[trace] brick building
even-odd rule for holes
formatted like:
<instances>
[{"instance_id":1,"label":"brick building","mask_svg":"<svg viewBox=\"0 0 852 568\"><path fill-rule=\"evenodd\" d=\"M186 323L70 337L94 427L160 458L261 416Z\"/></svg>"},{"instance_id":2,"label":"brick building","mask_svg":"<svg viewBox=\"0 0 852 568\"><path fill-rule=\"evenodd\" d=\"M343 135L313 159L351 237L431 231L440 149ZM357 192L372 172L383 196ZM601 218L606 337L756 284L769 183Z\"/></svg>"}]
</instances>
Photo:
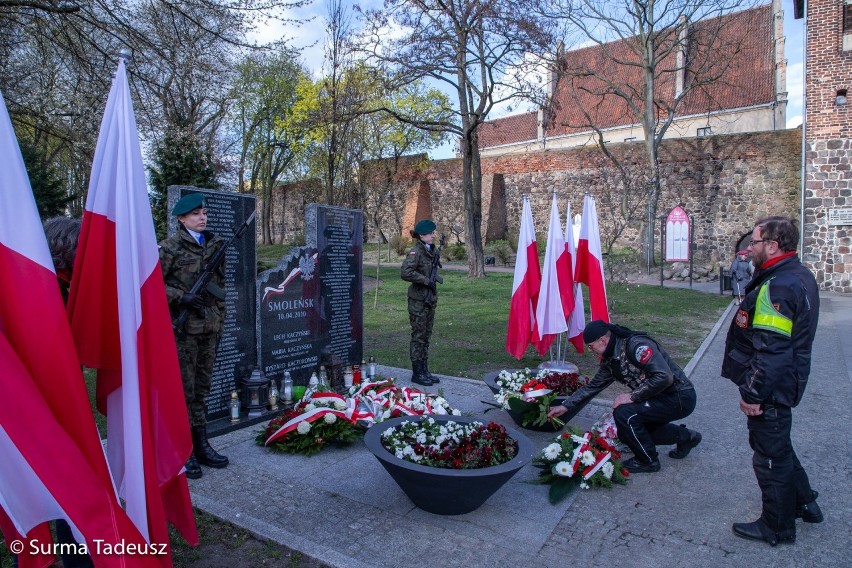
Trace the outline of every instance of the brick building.
<instances>
[{"instance_id":1,"label":"brick building","mask_svg":"<svg viewBox=\"0 0 852 568\"><path fill-rule=\"evenodd\" d=\"M784 57L783 16L779 0L769 4L697 22L681 21L677 26L662 31L655 72L656 104L662 116L670 112L675 116L664 137L673 138L777 130L786 128L786 61ZM643 76L637 37L565 52L561 57L561 74L552 74L547 85L548 104L536 111L486 121L479 130L480 151L484 157L597 144L598 130L607 144L644 139L643 129L624 97L633 92L632 104L642 109ZM625 96L613 94L616 88Z\"/></svg>"},{"instance_id":2,"label":"brick building","mask_svg":"<svg viewBox=\"0 0 852 568\"><path fill-rule=\"evenodd\" d=\"M852 114L849 97L852 86L852 0L811 0L807 2L807 14L804 13L804 0L793 0L796 18L805 17L806 48L804 129L805 147L805 172L801 208L803 223L802 258L815 273L822 289L846 293L852 292L852 158Z\"/></svg>"}]
</instances>

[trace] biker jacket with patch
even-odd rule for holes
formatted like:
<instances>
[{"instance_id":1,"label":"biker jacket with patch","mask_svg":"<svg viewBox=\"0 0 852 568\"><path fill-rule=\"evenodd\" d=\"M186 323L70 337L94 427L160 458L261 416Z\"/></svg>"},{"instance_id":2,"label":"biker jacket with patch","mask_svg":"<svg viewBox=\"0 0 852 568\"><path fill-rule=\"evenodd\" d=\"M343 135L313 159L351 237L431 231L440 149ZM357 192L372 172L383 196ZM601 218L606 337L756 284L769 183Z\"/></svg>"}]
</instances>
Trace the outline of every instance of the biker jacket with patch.
<instances>
[{"instance_id":1,"label":"biker jacket with patch","mask_svg":"<svg viewBox=\"0 0 852 568\"><path fill-rule=\"evenodd\" d=\"M819 307L818 288L813 274L801 264L795 255L780 261L768 268L757 270L752 281L746 288L746 295L737 312L727 334L724 358L721 375L738 385L742 400L749 404L772 403L793 407L799 403L804 392L810 371L812 345L818 323Z\"/></svg>"},{"instance_id":2,"label":"biker jacket with patch","mask_svg":"<svg viewBox=\"0 0 852 568\"><path fill-rule=\"evenodd\" d=\"M615 381L625 384L632 390L630 397L633 402L641 403L663 392L671 392L694 388L682 370L654 340L644 334L634 334L628 337L623 337L613 334L610 340L615 342L611 356L601 360L600 367L598 371L588 384L582 387L567 399L563 404L568 410L565 420L569 420L575 415L594 397Z\"/></svg>"}]
</instances>

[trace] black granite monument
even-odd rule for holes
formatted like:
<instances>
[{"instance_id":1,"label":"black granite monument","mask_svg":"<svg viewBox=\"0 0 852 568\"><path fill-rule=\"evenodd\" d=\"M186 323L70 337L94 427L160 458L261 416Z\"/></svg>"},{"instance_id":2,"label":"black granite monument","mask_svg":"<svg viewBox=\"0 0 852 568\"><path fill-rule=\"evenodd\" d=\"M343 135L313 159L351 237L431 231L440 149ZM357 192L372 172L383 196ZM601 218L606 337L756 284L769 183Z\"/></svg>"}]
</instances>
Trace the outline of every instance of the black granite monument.
<instances>
[{"instance_id":1,"label":"black granite monument","mask_svg":"<svg viewBox=\"0 0 852 568\"><path fill-rule=\"evenodd\" d=\"M226 314L223 333L218 347L210 394L207 400L208 420L212 421L227 416L230 393L238 388L240 380L250 375L257 361L257 343L255 330L256 263L255 224L253 221L241 238L234 241L226 254ZM226 239L256 210L256 198L252 195L223 192L189 186L169 186L168 191L168 205L169 211L179 199L188 194L198 192L205 194L208 213L208 230ZM177 220L170 216L168 234L173 235L177 229Z\"/></svg>"}]
</instances>

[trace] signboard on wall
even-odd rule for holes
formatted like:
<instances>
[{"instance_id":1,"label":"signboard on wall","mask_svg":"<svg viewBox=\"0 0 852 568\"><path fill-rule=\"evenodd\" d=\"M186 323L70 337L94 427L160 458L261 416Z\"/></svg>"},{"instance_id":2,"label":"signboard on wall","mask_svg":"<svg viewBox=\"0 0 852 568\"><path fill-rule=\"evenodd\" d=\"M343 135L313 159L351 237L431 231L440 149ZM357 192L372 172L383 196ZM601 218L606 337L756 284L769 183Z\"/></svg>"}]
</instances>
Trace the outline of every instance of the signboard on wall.
<instances>
[{"instance_id":1,"label":"signboard on wall","mask_svg":"<svg viewBox=\"0 0 852 568\"><path fill-rule=\"evenodd\" d=\"M689 244L690 234L690 218L684 209L680 206L676 206L669 213L666 219L666 225L665 260L669 262L682 261L688 261L690 257L690 248Z\"/></svg>"}]
</instances>

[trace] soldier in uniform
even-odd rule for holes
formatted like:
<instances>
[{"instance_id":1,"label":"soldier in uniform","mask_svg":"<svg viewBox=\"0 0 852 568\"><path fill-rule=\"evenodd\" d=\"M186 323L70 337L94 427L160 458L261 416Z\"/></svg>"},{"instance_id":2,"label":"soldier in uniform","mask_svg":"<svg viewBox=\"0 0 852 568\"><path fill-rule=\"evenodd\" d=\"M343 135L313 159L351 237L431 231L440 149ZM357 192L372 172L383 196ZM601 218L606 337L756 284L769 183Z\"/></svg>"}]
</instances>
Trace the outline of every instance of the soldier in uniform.
<instances>
[{"instance_id":1,"label":"soldier in uniform","mask_svg":"<svg viewBox=\"0 0 852 568\"><path fill-rule=\"evenodd\" d=\"M189 292L209 260L225 241L206 230L207 216L203 194L196 193L185 196L177 202L172 211L179 223L177 234L160 243L160 259L170 311L174 323L183 309L188 310L188 319L182 329L176 330L175 335L185 397L192 434L194 452L186 464L187 477L195 479L203 475L199 464L221 469L229 464L228 459L215 451L208 442L206 424L206 397L209 393L217 345L223 327L224 313L224 263L219 266L206 290L196 295Z\"/></svg>"},{"instance_id":2,"label":"soldier in uniform","mask_svg":"<svg viewBox=\"0 0 852 568\"><path fill-rule=\"evenodd\" d=\"M585 328L583 337L590 350L601 357L600 368L591 381L573 394L559 406L552 408L547 416L556 417L568 413L566 420L572 418L593 398L616 380L630 388L631 392L618 395L612 405L619 439L631 449L635 456L622 464L631 473L657 472L660 468L656 445L677 445L669 454L670 458L684 459L702 439L701 433L670 423L690 415L696 406L696 394L693 386L682 370L654 340L642 332L635 332L624 327L595 320Z\"/></svg>"},{"instance_id":3,"label":"soldier in uniform","mask_svg":"<svg viewBox=\"0 0 852 568\"><path fill-rule=\"evenodd\" d=\"M412 382L426 386L441 382L438 378L430 373L428 367L429 345L433 327L437 296L436 284L429 281L434 261L439 263L439 253L434 244L436 224L431 219L420 220L410 233L415 242L401 265L401 278L411 283L408 289L408 309L412 330L410 346L410 355L413 371ZM443 279L439 274L436 278L436 283L442 283Z\"/></svg>"}]
</instances>

